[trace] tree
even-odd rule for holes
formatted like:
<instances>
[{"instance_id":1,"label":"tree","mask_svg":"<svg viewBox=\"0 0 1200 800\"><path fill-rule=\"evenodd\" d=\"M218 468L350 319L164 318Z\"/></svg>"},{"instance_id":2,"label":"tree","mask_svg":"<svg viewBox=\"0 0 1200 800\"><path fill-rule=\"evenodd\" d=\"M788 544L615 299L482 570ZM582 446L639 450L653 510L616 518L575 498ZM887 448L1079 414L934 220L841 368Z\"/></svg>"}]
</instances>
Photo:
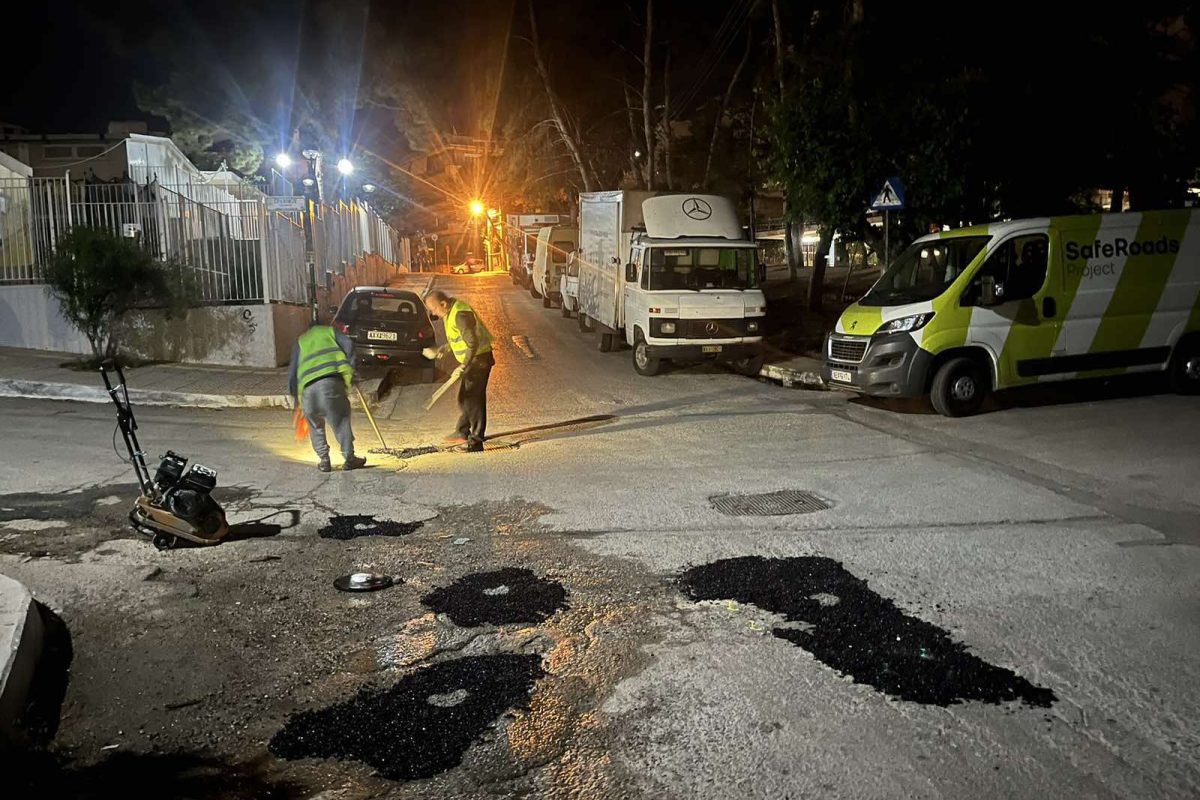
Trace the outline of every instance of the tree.
<instances>
[{"instance_id":1,"label":"tree","mask_svg":"<svg viewBox=\"0 0 1200 800\"><path fill-rule=\"evenodd\" d=\"M127 313L136 308L165 308L170 312L187 304L188 293L182 281L182 272L177 265L159 262L138 240L120 237L104 229L78 226L58 241L55 254L48 264L44 276L48 292L58 300L63 314L88 340L96 361L117 357L119 351L121 323Z\"/></svg>"}]
</instances>

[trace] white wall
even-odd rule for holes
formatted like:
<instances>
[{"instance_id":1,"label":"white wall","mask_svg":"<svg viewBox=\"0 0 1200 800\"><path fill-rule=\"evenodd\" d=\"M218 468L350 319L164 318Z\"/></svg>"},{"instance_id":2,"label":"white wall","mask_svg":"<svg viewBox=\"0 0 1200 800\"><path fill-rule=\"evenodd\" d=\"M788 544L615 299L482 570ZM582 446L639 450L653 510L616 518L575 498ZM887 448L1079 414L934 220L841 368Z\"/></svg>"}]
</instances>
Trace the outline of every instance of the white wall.
<instances>
[{"instance_id":1,"label":"white wall","mask_svg":"<svg viewBox=\"0 0 1200 800\"><path fill-rule=\"evenodd\" d=\"M211 306L187 310L185 314L170 319L157 311L133 314L128 321L127 350L145 358L160 360L239 366L275 367L287 364L296 338L307 327L309 309L299 306L253 304L237 306ZM48 295L42 285L0 286L0 345L32 349L83 354L91 353L87 341L61 314L57 302Z\"/></svg>"}]
</instances>

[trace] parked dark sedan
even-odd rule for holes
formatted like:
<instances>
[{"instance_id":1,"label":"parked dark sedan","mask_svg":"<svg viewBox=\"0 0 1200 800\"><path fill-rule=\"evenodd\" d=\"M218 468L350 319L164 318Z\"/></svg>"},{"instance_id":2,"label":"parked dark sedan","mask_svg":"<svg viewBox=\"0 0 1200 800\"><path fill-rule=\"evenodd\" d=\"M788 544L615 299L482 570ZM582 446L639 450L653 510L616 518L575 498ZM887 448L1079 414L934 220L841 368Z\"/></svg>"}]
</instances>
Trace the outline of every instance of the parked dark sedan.
<instances>
[{"instance_id":1,"label":"parked dark sedan","mask_svg":"<svg viewBox=\"0 0 1200 800\"><path fill-rule=\"evenodd\" d=\"M425 368L433 366L421 353L423 348L436 346L434 330L423 302L417 294L409 290L381 287L356 287L345 296L332 321L335 328L350 337L354 344L356 365L384 367L404 365Z\"/></svg>"}]
</instances>

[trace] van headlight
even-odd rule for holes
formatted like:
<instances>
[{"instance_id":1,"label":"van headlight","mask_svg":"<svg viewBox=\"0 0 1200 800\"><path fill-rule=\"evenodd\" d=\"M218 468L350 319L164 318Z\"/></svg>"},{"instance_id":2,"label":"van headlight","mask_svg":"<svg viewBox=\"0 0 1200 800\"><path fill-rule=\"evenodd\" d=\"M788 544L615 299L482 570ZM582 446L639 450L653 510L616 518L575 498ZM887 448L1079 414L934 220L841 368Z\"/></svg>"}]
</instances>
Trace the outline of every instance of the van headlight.
<instances>
[{"instance_id":1,"label":"van headlight","mask_svg":"<svg viewBox=\"0 0 1200 800\"><path fill-rule=\"evenodd\" d=\"M676 323L672 321L663 321L660 325L660 330L662 334L675 334L676 330Z\"/></svg>"},{"instance_id":2,"label":"van headlight","mask_svg":"<svg viewBox=\"0 0 1200 800\"><path fill-rule=\"evenodd\" d=\"M895 319L884 324L877 332L879 334L889 334L915 331L925 326L934 316L934 312L928 312L922 314L912 315Z\"/></svg>"},{"instance_id":3,"label":"van headlight","mask_svg":"<svg viewBox=\"0 0 1200 800\"><path fill-rule=\"evenodd\" d=\"M746 329L747 333L755 333L759 331L760 325L759 320L751 319L746 321Z\"/></svg>"}]
</instances>

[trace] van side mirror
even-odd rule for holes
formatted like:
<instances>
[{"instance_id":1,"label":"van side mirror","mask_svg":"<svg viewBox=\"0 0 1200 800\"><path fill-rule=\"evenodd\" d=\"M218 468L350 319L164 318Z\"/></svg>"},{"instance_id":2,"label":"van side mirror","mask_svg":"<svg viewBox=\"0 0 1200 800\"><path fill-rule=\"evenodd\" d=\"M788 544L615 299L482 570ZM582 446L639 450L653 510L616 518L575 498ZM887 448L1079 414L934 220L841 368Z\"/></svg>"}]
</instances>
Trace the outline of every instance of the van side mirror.
<instances>
[{"instance_id":1,"label":"van side mirror","mask_svg":"<svg viewBox=\"0 0 1200 800\"><path fill-rule=\"evenodd\" d=\"M979 305L982 307L990 307L999 305L1004 302L1004 287L1003 283L997 283L994 277L986 275L981 277L980 288L980 294Z\"/></svg>"},{"instance_id":2,"label":"van side mirror","mask_svg":"<svg viewBox=\"0 0 1200 800\"><path fill-rule=\"evenodd\" d=\"M637 278L636 266L632 263L627 263L625 269L625 278L626 282L636 282Z\"/></svg>"}]
</instances>

